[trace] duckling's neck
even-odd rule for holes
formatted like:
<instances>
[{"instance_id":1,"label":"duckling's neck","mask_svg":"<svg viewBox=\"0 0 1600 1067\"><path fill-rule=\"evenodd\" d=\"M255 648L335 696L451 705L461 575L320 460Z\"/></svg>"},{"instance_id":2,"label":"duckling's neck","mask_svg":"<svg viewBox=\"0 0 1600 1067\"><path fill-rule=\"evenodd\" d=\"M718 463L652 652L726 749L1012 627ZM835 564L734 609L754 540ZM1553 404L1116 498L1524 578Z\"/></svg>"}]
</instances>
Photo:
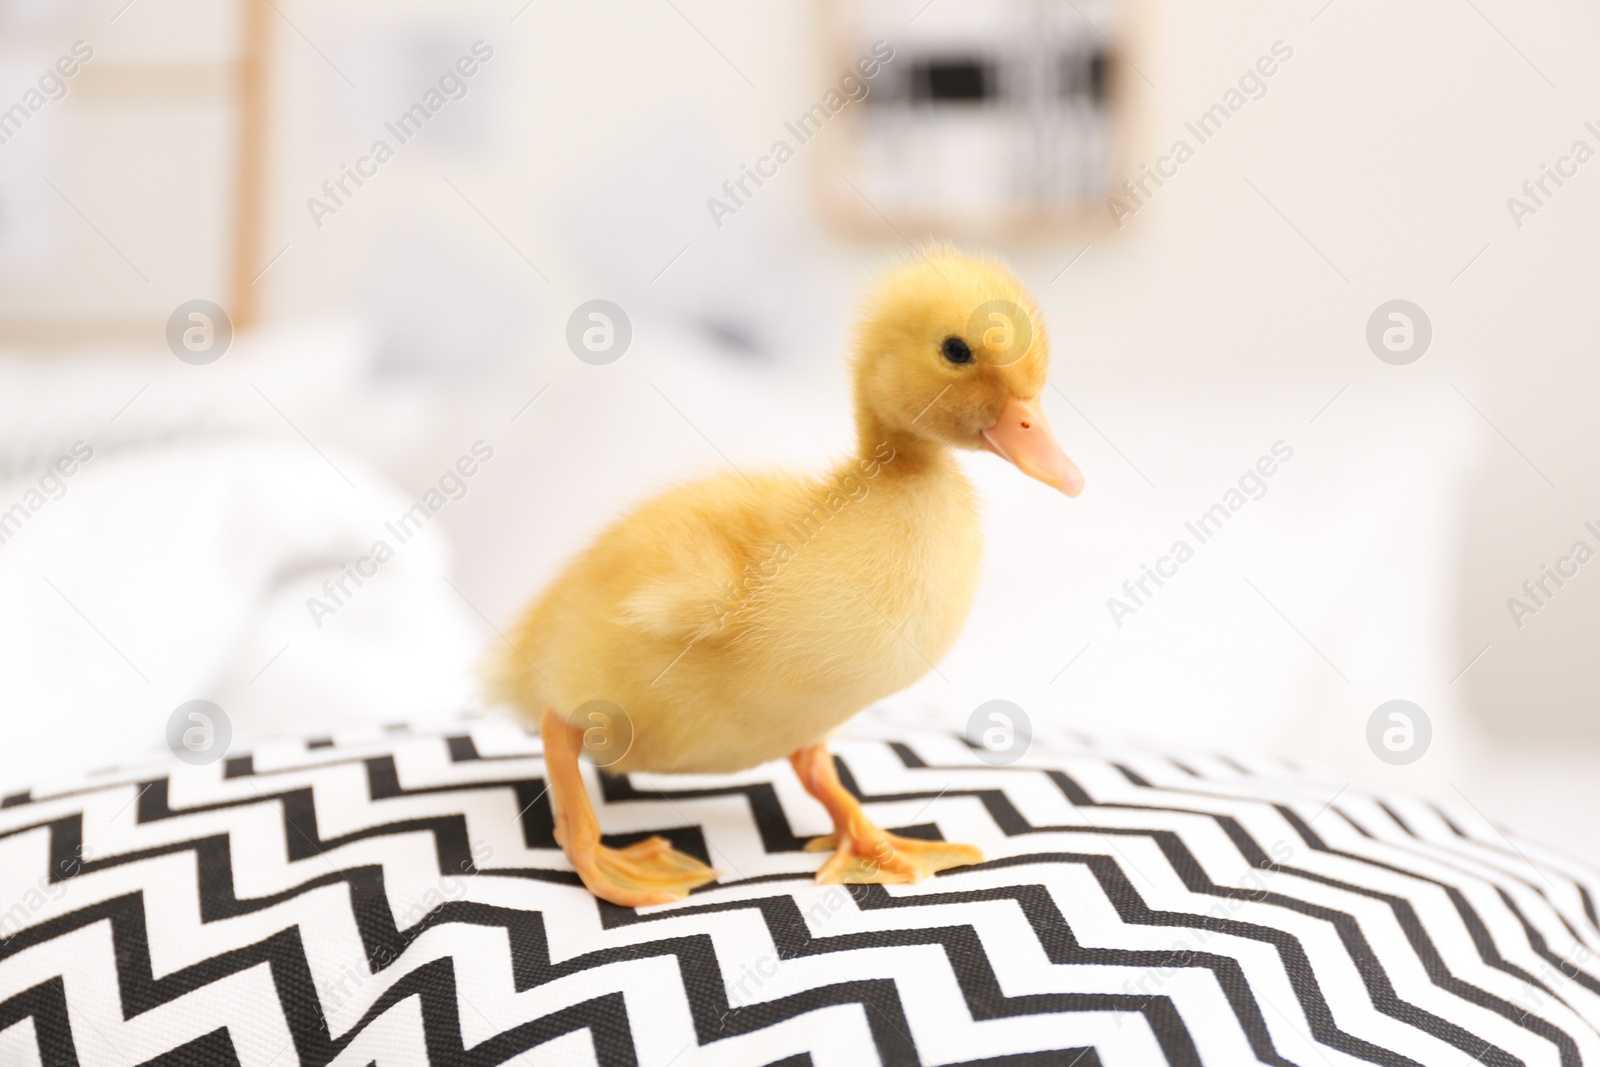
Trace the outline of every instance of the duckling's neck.
<instances>
[{"instance_id":1,"label":"duckling's neck","mask_svg":"<svg viewBox=\"0 0 1600 1067\"><path fill-rule=\"evenodd\" d=\"M895 479L921 477L960 477L960 468L948 446L916 435L889 429L870 412L857 411L857 458L864 463L883 464L891 456L884 469L892 469Z\"/></svg>"}]
</instances>

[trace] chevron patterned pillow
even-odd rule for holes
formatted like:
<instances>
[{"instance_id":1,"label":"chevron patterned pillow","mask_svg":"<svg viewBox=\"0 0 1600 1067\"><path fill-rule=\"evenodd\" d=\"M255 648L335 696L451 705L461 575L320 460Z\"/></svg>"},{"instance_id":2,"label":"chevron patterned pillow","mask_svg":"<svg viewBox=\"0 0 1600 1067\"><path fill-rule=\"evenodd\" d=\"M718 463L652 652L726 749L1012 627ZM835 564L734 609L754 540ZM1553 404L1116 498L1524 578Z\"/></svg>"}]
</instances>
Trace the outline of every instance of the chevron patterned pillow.
<instances>
[{"instance_id":1,"label":"chevron patterned pillow","mask_svg":"<svg viewBox=\"0 0 1600 1067\"><path fill-rule=\"evenodd\" d=\"M854 722L835 748L844 779L883 826L979 844L988 861L911 886L815 886L820 857L801 849L828 821L783 764L720 778L605 778L595 796L615 844L658 833L723 870L723 880L674 905L634 911L598 902L580 886L555 845L537 740L507 722L483 721L437 735L391 730L262 746L212 762L103 773L71 787L6 795L0 812L0 1065L193 1065L696 1064L1321 1065L1600 1064L1600 976L1595 867L1505 835L1476 813L1305 775L1276 762L1039 738L1017 763L991 767L961 737L874 712Z\"/></svg>"}]
</instances>

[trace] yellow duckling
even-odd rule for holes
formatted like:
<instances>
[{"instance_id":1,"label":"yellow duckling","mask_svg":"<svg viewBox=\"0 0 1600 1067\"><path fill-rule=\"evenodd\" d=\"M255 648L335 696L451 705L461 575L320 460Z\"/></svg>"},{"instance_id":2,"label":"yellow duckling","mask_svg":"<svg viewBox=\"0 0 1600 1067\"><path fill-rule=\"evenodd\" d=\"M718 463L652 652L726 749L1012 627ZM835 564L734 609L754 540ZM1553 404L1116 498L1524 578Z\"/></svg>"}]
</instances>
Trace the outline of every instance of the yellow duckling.
<instances>
[{"instance_id":1,"label":"yellow duckling","mask_svg":"<svg viewBox=\"0 0 1600 1067\"><path fill-rule=\"evenodd\" d=\"M678 900L719 873L656 837L620 850L605 846L579 771L580 754L616 772L727 773L786 756L806 789L826 807L836 831L809 848L835 850L817 873L817 882L914 883L932 872L982 861L973 846L903 838L876 827L840 781L824 741L828 733L865 708L921 678L956 640L974 598L982 540L976 500L950 449L987 449L1071 497L1081 492L1084 477L1055 443L1039 404L1049 365L1046 336L1034 304L1005 266L935 245L889 274L869 297L857 330L853 365L857 446L854 455L823 476L722 474L667 491L613 524L529 607L508 636L512 647L493 661L491 685L500 697L540 724L558 840L583 883L602 900L634 907Z\"/></svg>"}]
</instances>

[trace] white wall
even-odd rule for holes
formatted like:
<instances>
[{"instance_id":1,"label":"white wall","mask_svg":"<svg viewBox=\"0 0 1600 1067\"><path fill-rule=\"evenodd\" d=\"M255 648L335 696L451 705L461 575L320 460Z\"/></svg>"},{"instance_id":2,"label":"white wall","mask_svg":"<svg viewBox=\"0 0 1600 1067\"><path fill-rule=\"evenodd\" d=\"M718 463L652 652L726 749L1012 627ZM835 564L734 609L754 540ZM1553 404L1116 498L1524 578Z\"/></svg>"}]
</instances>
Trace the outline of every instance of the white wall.
<instances>
[{"instance_id":1,"label":"white wall","mask_svg":"<svg viewBox=\"0 0 1600 1067\"><path fill-rule=\"evenodd\" d=\"M1466 529L1456 643L1462 665L1489 646L1462 681L1479 713L1506 731L1600 734L1590 709L1600 689L1586 656L1600 616L1600 580L1585 572L1519 631L1504 602L1600 517L1590 413L1600 374L1590 357L1600 163L1585 168L1519 228L1505 202L1580 137L1593 147L1600 15L1581 4L1315 2L1129 5L1120 76L1129 118L1124 156L1130 178L1184 136L1198 151L1120 230L1110 225L1003 248L1041 292L1055 334L1060 383L1177 381L1326 374L1360 392L1383 390L1408 370L1379 364L1363 343L1366 318L1379 302L1404 296L1427 310L1436 334L1426 360L1493 424L1491 447ZM830 82L822 17L813 4L684 3L545 4L493 3L460 8L282 5L329 60L281 25L283 122L272 245L295 246L269 277L272 309L281 316L332 308L392 287L421 296L458 289L463 347L504 349L513 372L533 381L567 358L559 339L566 310L597 292L625 292L642 306L699 306L723 292L829 376L842 343L845 311L872 259L900 243L859 246L828 235L816 209L824 153L797 160L719 231L700 202ZM471 97L444 118L475 130L454 150L418 142L318 232L302 201L358 150L384 110L378 86L407 84L384 56L432 37L435 49L411 68L413 96L440 63L481 37L496 49ZM1295 51L1255 99L1203 146L1183 129L1280 39ZM1171 444L1108 425L1105 432L1157 479L1179 463ZM777 297L748 267L796 282ZM686 244L688 249L655 289L647 283ZM1092 246L1068 273L1050 282L1086 242ZM395 257L432 260L421 272Z\"/></svg>"}]
</instances>

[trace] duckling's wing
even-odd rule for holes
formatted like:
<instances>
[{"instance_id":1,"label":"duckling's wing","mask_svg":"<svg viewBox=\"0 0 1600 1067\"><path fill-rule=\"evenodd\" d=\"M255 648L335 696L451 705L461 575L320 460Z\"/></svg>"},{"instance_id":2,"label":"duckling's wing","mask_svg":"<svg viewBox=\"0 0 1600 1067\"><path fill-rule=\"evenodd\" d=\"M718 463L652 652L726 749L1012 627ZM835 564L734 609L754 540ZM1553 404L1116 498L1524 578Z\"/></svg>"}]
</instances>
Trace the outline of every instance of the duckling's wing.
<instances>
[{"instance_id":1,"label":"duckling's wing","mask_svg":"<svg viewBox=\"0 0 1600 1067\"><path fill-rule=\"evenodd\" d=\"M671 551L667 566L643 578L633 591L622 600L620 614L623 622L655 637L688 643L704 641L721 635L730 636L740 624L742 605L738 584L742 563L726 542L707 529L698 536L679 543Z\"/></svg>"},{"instance_id":2,"label":"duckling's wing","mask_svg":"<svg viewBox=\"0 0 1600 1067\"><path fill-rule=\"evenodd\" d=\"M758 623L772 592L769 587L785 560L783 520L804 510L796 503L815 495L809 482L775 473L755 473L749 477L728 473L686 485L656 498L616 527L611 573L627 575L628 590L618 604L621 622L651 636L683 643L733 639Z\"/></svg>"}]
</instances>

